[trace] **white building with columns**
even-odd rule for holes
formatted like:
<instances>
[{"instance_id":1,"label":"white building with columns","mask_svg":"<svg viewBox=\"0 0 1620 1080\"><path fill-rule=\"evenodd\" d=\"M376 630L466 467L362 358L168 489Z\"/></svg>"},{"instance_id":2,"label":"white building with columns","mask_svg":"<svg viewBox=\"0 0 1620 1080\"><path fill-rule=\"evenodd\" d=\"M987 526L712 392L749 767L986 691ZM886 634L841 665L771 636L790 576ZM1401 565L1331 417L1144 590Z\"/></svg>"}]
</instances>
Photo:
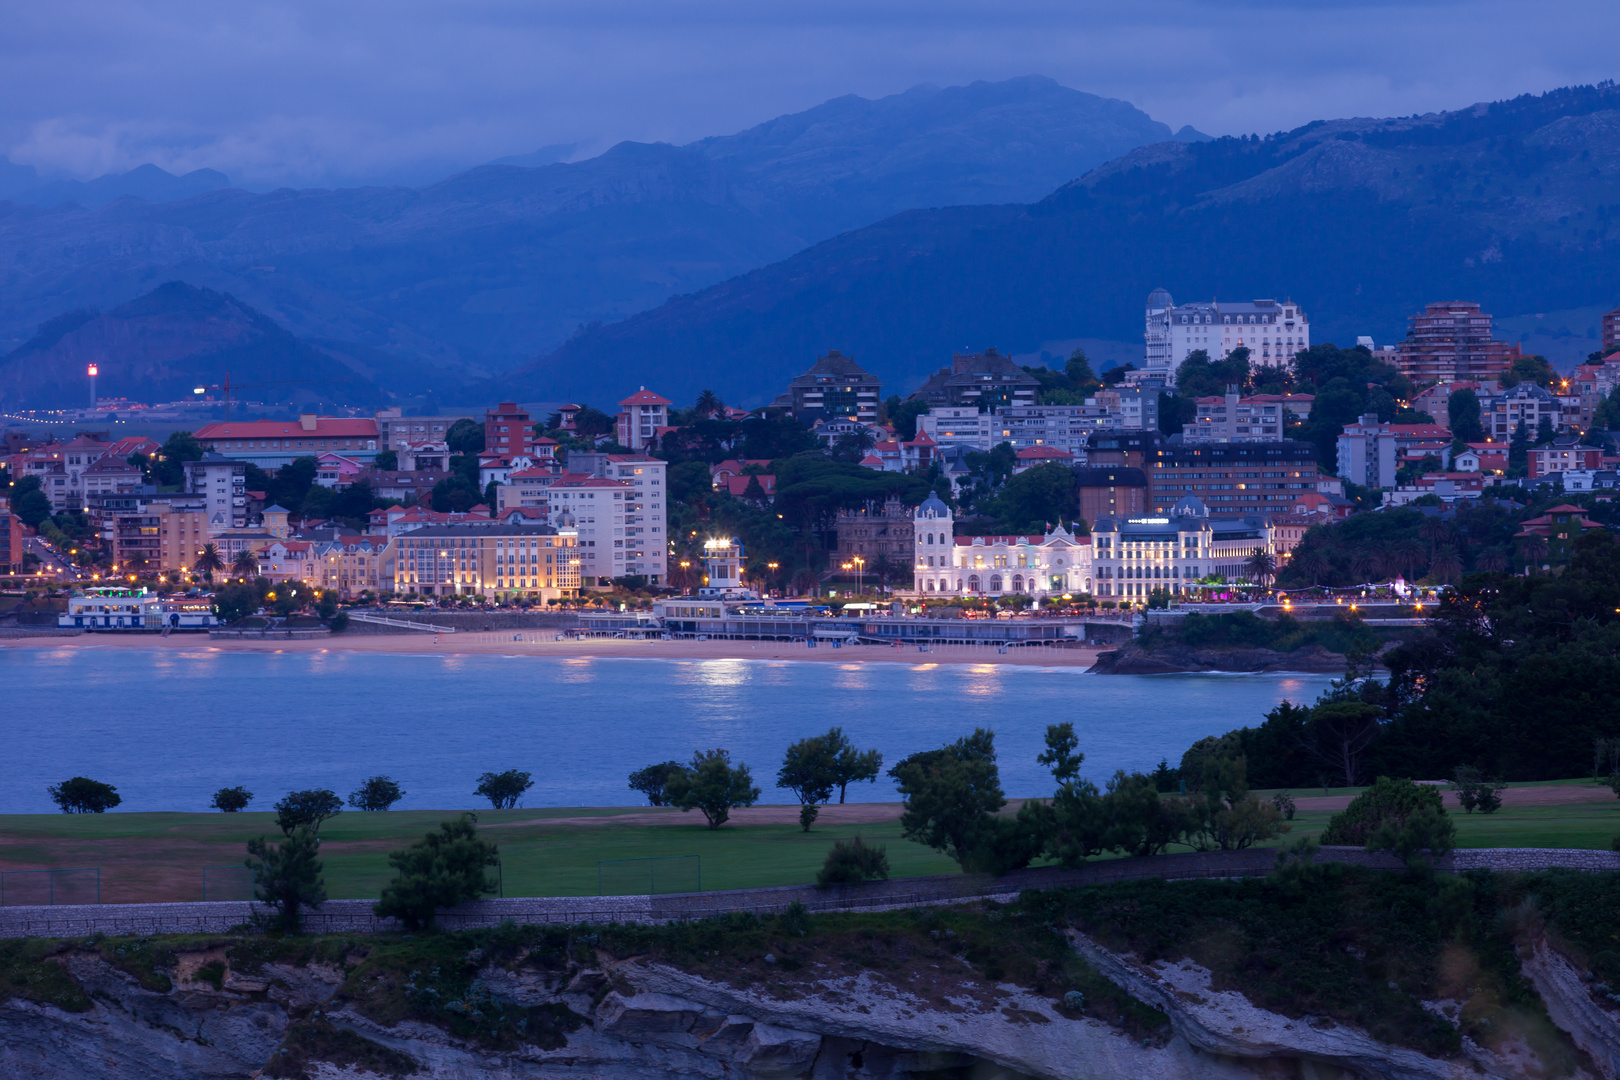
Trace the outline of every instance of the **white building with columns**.
<instances>
[{"instance_id":1,"label":"white building with columns","mask_svg":"<svg viewBox=\"0 0 1620 1080\"><path fill-rule=\"evenodd\" d=\"M953 515L945 503L932 493L914 512L916 558L913 571L913 595L923 598L945 595L995 597L1022 593L1037 600L1053 595L1090 593L1092 586L1091 538L1076 536L1060 526L1042 535L955 537L953 533Z\"/></svg>"}]
</instances>

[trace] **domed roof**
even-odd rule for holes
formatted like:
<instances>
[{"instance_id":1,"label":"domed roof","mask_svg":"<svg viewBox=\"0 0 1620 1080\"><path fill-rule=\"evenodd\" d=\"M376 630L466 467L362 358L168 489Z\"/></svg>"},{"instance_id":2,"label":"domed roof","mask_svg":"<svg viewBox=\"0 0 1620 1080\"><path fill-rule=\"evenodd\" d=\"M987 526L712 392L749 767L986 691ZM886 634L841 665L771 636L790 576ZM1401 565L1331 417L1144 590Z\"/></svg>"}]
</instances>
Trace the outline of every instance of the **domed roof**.
<instances>
[{"instance_id":1,"label":"domed roof","mask_svg":"<svg viewBox=\"0 0 1620 1080\"><path fill-rule=\"evenodd\" d=\"M565 508L558 512L554 517L554 526L558 528L573 528L575 525L575 520L572 514Z\"/></svg>"},{"instance_id":2,"label":"domed roof","mask_svg":"<svg viewBox=\"0 0 1620 1080\"><path fill-rule=\"evenodd\" d=\"M939 499L936 492L930 491L929 497L918 507L914 516L919 519L926 518L947 518L951 516L949 508L943 501Z\"/></svg>"},{"instance_id":3,"label":"domed roof","mask_svg":"<svg viewBox=\"0 0 1620 1080\"><path fill-rule=\"evenodd\" d=\"M1173 300L1168 291L1162 288L1157 288L1150 293L1146 306L1150 309L1166 309L1174 306Z\"/></svg>"},{"instance_id":4,"label":"domed roof","mask_svg":"<svg viewBox=\"0 0 1620 1080\"><path fill-rule=\"evenodd\" d=\"M1208 510L1204 503L1194 496L1188 495L1181 498L1172 510L1172 516L1179 517L1208 517Z\"/></svg>"}]
</instances>

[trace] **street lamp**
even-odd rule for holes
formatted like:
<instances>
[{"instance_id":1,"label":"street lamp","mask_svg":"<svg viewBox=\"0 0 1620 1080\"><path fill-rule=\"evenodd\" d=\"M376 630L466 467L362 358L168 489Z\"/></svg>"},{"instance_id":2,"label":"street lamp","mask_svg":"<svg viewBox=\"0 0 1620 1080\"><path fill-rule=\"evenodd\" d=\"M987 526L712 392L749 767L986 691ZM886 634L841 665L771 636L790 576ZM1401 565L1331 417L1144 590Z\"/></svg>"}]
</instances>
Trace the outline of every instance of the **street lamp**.
<instances>
[{"instance_id":1,"label":"street lamp","mask_svg":"<svg viewBox=\"0 0 1620 1080\"><path fill-rule=\"evenodd\" d=\"M855 556L853 559L856 569L857 575L857 593L860 594L863 592L861 581L862 581L862 571L864 567L864 559L860 556Z\"/></svg>"}]
</instances>

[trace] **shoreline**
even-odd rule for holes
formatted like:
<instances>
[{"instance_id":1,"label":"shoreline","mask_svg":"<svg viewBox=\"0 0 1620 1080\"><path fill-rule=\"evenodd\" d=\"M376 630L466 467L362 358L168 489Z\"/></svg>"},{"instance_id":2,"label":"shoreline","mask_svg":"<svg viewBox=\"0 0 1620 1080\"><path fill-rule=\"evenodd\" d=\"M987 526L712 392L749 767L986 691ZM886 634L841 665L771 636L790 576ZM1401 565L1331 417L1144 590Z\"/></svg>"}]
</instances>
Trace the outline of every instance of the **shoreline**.
<instances>
[{"instance_id":1,"label":"shoreline","mask_svg":"<svg viewBox=\"0 0 1620 1080\"><path fill-rule=\"evenodd\" d=\"M567 660L615 659L799 661L817 663L899 663L915 666L954 664L1090 669L1104 648L1063 648L1012 647L1000 654L993 647L939 645L927 652L884 645L848 645L835 649L824 643L813 650L800 643L761 641L676 641L596 638L555 640L555 631L492 630L451 634L363 635L284 640L216 639L203 634L163 637L153 634L124 636L100 635L0 639L0 650L115 649L146 649L162 651L213 650L225 652L344 652L413 655L502 655Z\"/></svg>"}]
</instances>

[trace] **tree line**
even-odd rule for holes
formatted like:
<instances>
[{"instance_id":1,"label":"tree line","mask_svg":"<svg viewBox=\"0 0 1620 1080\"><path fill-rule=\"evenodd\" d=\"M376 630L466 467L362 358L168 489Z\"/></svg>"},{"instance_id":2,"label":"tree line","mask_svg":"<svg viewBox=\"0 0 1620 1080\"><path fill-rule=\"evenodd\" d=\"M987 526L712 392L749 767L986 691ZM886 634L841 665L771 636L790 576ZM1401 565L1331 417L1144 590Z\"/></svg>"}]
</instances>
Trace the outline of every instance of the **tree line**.
<instances>
[{"instance_id":1,"label":"tree line","mask_svg":"<svg viewBox=\"0 0 1620 1080\"><path fill-rule=\"evenodd\" d=\"M1509 575L1494 571L1469 574L1442 596L1421 637L1385 649L1380 656L1388 678L1373 678L1369 652L1352 655L1351 669L1312 705L1281 704L1260 723L1218 737L1244 756L1253 782L1264 787L1354 786L1380 775L1436 779L1454 776L1464 769L1511 782L1563 779L1589 774L1601 778L1620 773L1620 761L1606 760L1602 747L1620 745L1620 544L1608 531L1588 531L1575 542L1571 563L1558 574Z\"/></svg>"}]
</instances>

